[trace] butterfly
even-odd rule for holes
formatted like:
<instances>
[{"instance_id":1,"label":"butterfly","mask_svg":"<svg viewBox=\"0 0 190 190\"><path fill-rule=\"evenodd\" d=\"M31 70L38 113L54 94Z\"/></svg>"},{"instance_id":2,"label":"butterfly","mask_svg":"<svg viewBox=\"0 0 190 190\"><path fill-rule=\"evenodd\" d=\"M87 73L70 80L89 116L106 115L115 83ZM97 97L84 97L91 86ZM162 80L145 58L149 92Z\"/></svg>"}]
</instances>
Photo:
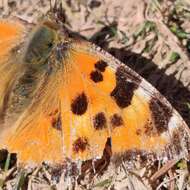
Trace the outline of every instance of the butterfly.
<instances>
[{"instance_id":1,"label":"butterfly","mask_svg":"<svg viewBox=\"0 0 190 190\"><path fill-rule=\"evenodd\" d=\"M140 155L147 156L151 154L157 159L169 159L179 157L189 157L190 147L190 130L179 114L159 92L144 79L135 72L105 51L89 42L69 34L61 22L54 18L48 18L41 21L34 27L17 20L0 20L0 149L6 149L10 152L17 154L18 163L39 165L44 162L56 164L69 160L73 162L85 162L94 160L109 159L113 162L136 157ZM105 156L109 153L109 158Z\"/></svg>"}]
</instances>

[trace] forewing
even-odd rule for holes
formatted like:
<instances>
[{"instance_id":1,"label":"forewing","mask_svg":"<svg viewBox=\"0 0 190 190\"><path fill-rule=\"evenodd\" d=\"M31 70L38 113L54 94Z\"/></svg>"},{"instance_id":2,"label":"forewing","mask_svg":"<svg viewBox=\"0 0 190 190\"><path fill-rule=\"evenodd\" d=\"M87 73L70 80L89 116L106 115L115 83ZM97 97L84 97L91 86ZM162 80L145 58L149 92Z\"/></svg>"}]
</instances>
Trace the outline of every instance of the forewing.
<instances>
[{"instance_id":1,"label":"forewing","mask_svg":"<svg viewBox=\"0 0 190 190\"><path fill-rule=\"evenodd\" d=\"M73 45L73 57L75 57L77 67L84 80L89 93L90 89L94 89L94 95L88 94L89 104L89 109L94 109L95 105L98 101L93 102L94 97L104 99L101 103L101 110L91 112L91 118L95 117L99 112L103 112L106 119L106 127L111 138L112 149L113 155L124 155L124 153L128 153L134 156L134 153L138 153L140 152L146 155L151 154L162 158L166 157L168 158L189 156L190 144L190 132L188 127L178 113L162 95L153 87L141 77L129 68L108 54L93 45L86 43L78 42ZM81 57L89 57L96 58L91 64Z\"/></svg>"}]
</instances>

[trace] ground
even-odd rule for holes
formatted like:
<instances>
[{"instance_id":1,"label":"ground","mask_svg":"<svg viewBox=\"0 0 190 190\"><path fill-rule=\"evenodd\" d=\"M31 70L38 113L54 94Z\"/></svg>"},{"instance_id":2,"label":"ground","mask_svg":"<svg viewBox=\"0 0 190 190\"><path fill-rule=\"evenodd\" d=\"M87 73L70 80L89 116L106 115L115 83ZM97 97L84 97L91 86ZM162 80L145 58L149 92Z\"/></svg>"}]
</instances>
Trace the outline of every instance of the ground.
<instances>
[{"instance_id":1,"label":"ground","mask_svg":"<svg viewBox=\"0 0 190 190\"><path fill-rule=\"evenodd\" d=\"M67 0L62 1L65 12L65 23L69 29L83 36L88 40L100 46L133 69L146 79L162 93L179 112L190 127L190 31L190 0L137 0L133 1L129 0ZM131 172L127 171L124 176L120 175L120 180L102 178L91 189L149 189L154 188L153 183L157 184L157 189L190 189L190 181L188 168L190 169L189 163L184 160L180 162L175 161L165 165L164 168L158 167L151 179L152 185L148 179L144 177L145 173L143 169ZM50 6L49 0L0 0L0 17L5 17L16 16L31 23L36 23L38 19L46 13ZM17 177L18 189L23 184L22 179L26 179L25 174L21 172ZM54 186L52 182L44 183L44 189L53 188ZM43 172L36 174L40 171L36 170L33 176L42 175ZM28 185L32 183L30 178ZM6 179L0 176L3 180ZM7 172L14 172L9 170Z\"/></svg>"}]
</instances>

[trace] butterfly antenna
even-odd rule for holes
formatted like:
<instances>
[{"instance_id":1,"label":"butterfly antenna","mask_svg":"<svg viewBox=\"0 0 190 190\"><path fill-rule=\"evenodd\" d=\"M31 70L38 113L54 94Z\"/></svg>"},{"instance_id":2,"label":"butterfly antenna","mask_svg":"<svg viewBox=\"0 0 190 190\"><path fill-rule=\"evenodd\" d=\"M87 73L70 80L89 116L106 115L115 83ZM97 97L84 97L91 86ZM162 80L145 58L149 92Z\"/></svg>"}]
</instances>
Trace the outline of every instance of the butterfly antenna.
<instances>
[{"instance_id":1,"label":"butterfly antenna","mask_svg":"<svg viewBox=\"0 0 190 190\"><path fill-rule=\"evenodd\" d=\"M54 3L53 0L50 0L50 12L53 16L57 23L58 22L65 23L66 21L66 16L65 11L63 7L62 0L54 0Z\"/></svg>"}]
</instances>

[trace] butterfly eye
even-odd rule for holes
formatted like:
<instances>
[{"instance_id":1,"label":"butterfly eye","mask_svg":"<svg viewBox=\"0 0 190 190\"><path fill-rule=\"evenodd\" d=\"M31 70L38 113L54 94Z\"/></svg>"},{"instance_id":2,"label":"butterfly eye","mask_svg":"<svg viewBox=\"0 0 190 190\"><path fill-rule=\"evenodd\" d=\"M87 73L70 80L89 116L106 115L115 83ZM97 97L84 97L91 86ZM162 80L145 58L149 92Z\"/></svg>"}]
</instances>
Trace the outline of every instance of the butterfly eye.
<instances>
[{"instance_id":1,"label":"butterfly eye","mask_svg":"<svg viewBox=\"0 0 190 190\"><path fill-rule=\"evenodd\" d=\"M46 26L40 26L33 35L30 41L29 42L27 49L25 53L24 60L26 63L35 64L33 65L40 64L44 64L46 61L51 52L52 48L54 47L55 41L55 36L56 34L54 30Z\"/></svg>"},{"instance_id":2,"label":"butterfly eye","mask_svg":"<svg viewBox=\"0 0 190 190\"><path fill-rule=\"evenodd\" d=\"M51 48L53 47L53 43L49 42L51 43L48 43L48 47Z\"/></svg>"}]
</instances>

